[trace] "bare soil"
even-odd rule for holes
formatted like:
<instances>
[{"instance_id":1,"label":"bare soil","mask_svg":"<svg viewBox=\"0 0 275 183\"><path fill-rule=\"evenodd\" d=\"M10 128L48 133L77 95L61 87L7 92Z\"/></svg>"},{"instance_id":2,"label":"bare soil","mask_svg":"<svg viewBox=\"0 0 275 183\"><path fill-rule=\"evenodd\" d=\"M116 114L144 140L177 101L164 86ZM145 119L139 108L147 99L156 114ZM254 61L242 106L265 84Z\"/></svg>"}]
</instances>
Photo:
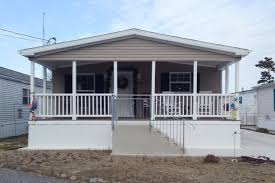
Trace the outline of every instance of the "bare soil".
<instances>
[{"instance_id":1,"label":"bare soil","mask_svg":"<svg viewBox=\"0 0 275 183\"><path fill-rule=\"evenodd\" d=\"M109 151L32 151L10 150L6 147L0 150L0 166L2 167L32 172L40 175L53 176L60 178L75 180L81 182L90 182L90 180L101 182L159 182L208 183L230 183L234 182L241 183L253 183L266 182L271 183L275 182L275 165L271 162L264 162L258 163L247 161L232 162L230 158L220 158L219 163L204 163L203 158L181 157L166 158L148 157L127 157L111 156ZM21 139L21 147L26 141ZM4 139L0 143L0 148L2 143L6 143ZM8 139L11 145L12 140Z\"/></svg>"},{"instance_id":2,"label":"bare soil","mask_svg":"<svg viewBox=\"0 0 275 183\"><path fill-rule=\"evenodd\" d=\"M0 151L7 150L16 150L23 147L27 146L27 135L23 135L19 136L13 137L8 138L0 139Z\"/></svg>"}]
</instances>

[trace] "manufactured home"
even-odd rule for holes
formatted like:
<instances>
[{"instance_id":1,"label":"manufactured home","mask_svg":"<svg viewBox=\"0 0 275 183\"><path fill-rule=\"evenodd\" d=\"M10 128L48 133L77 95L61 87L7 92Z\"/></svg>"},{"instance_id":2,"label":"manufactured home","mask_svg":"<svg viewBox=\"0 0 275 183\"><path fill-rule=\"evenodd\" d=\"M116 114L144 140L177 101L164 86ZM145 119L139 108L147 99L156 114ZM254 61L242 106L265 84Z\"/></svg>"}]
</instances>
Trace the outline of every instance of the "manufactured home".
<instances>
[{"instance_id":1,"label":"manufactured home","mask_svg":"<svg viewBox=\"0 0 275 183\"><path fill-rule=\"evenodd\" d=\"M216 44L136 29L127 30L43 46L20 50L21 54L29 59L31 69L31 93L38 102L38 108L36 112L37 119L29 122L29 149L110 149L117 152L116 147L130 144L137 149L141 149L143 144L150 143L151 136L139 135L139 127L143 125L166 136L178 146L185 150L200 149L233 149L233 144L240 148L240 123L238 113L239 72L239 63L243 57L249 54L249 50L235 47ZM53 93L41 93L34 90L34 64L39 64L52 71ZM235 65L235 94L229 93L228 89L229 83L229 68L231 64ZM225 71L225 93L222 92L222 71ZM142 138L143 143L134 143ZM132 135L136 135L135 140L131 140ZM234 144L233 135L236 135Z\"/></svg>"},{"instance_id":2,"label":"manufactured home","mask_svg":"<svg viewBox=\"0 0 275 183\"><path fill-rule=\"evenodd\" d=\"M1 67L0 68L0 89L1 87L0 94L0 138L4 138L14 136L16 136L28 133L28 123L30 111L29 107L30 99L30 76L25 74ZM43 93L42 86L44 81L38 78L35 78L35 91ZM49 82L47 89L49 94L51 91L51 86Z\"/></svg>"},{"instance_id":3,"label":"manufactured home","mask_svg":"<svg viewBox=\"0 0 275 183\"><path fill-rule=\"evenodd\" d=\"M248 91L241 92L240 95L242 99L241 109L245 109L243 115L239 115L243 118L242 119L246 120L247 125L252 124L256 125L257 128L265 128L269 130L275 130L275 83L271 83L267 84L264 84L252 87L252 89Z\"/></svg>"},{"instance_id":4,"label":"manufactured home","mask_svg":"<svg viewBox=\"0 0 275 183\"><path fill-rule=\"evenodd\" d=\"M240 94L240 108L239 112L241 123L241 125L246 126L256 126L256 125L258 121L257 100L257 91L254 89L249 89L251 90L241 91Z\"/></svg>"}]
</instances>

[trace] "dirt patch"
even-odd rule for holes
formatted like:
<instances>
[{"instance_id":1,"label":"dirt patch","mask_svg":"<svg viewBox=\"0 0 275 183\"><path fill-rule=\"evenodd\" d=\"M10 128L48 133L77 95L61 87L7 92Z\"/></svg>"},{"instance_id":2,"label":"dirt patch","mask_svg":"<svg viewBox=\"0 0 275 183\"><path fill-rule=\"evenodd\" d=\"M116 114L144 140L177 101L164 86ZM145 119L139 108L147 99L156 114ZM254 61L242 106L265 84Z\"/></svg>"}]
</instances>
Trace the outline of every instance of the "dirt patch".
<instances>
[{"instance_id":1,"label":"dirt patch","mask_svg":"<svg viewBox=\"0 0 275 183\"><path fill-rule=\"evenodd\" d=\"M237 162L232 162L230 158L219 158L219 161L215 163L205 163L203 158L180 157L168 158L146 157L127 157L111 156L110 151L33 151L7 150L8 149L14 149L26 145L26 137L11 138L0 141L0 146L5 147L0 150L0 166L2 167L32 172L41 175L51 176L71 180L75 180L79 182L156 182L163 182L167 183L171 182L192 183L230 183L234 182L241 183L275 182L275 166L273 162L265 161L261 161L261 163L250 163L255 160L247 158L242 158Z\"/></svg>"},{"instance_id":2,"label":"dirt patch","mask_svg":"<svg viewBox=\"0 0 275 183\"><path fill-rule=\"evenodd\" d=\"M20 136L12 137L8 138L0 139L0 151L7 150L14 150L24 147L28 146L27 145L27 135L22 135Z\"/></svg>"},{"instance_id":3,"label":"dirt patch","mask_svg":"<svg viewBox=\"0 0 275 183\"><path fill-rule=\"evenodd\" d=\"M190 158L185 157L169 158L135 157L112 157L109 151L13 151L0 151L0 165L3 167L33 172L37 174L57 177L67 179L73 179L82 182L96 181L105 182L182 182L195 183L246 182L275 182L275 165L270 163L252 164L247 162L233 162L228 158L221 158L219 163L211 164L207 164L203 162L203 158Z\"/></svg>"}]
</instances>

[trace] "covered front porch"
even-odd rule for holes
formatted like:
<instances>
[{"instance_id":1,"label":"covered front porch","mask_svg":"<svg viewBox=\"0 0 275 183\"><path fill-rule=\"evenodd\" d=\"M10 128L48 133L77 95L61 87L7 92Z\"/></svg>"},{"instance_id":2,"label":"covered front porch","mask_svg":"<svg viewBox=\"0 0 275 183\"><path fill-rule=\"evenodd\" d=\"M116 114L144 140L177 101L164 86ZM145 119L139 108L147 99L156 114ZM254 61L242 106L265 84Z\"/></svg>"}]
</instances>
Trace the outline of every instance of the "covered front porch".
<instances>
[{"instance_id":1,"label":"covered front porch","mask_svg":"<svg viewBox=\"0 0 275 183\"><path fill-rule=\"evenodd\" d=\"M159 62L153 61L133 62L116 62L118 61L100 63L96 62L83 62L71 61L72 66L64 65L59 65L58 69L53 70L52 76L53 88L52 93L38 93L31 91L34 95L38 103L38 108L36 112L36 118L42 120L71 118L72 120L81 119L90 119L134 120L140 119L151 120L162 118L177 118L181 117L190 118L194 120L198 119L238 119L237 101L235 103L235 94L228 94L228 69L225 69L225 86L224 93L222 93L222 68L217 69L214 62L210 62L207 66L202 63L197 61L180 63L176 62ZM238 91L238 74L236 71L236 91ZM33 66L34 62L32 62L32 73L34 73ZM236 64L236 70L238 70L238 64ZM233 107L232 108L232 104L237 104ZM45 71L44 76L47 77Z\"/></svg>"},{"instance_id":2,"label":"covered front porch","mask_svg":"<svg viewBox=\"0 0 275 183\"><path fill-rule=\"evenodd\" d=\"M34 93L35 98L38 102L38 108L36 112L36 121L29 122L29 149L112 149L114 155L169 155L178 156L190 151L195 152L201 148L218 155L232 155L232 149L240 145L239 136L240 124L238 120L238 109L231 104L237 105L236 98L237 94L228 94L228 74L225 74L226 92L222 94L222 70L201 64L197 61L183 63L147 61L136 63L115 61L102 63L92 62L84 62L71 61L72 65L61 67L53 71L53 93Z\"/></svg>"}]
</instances>

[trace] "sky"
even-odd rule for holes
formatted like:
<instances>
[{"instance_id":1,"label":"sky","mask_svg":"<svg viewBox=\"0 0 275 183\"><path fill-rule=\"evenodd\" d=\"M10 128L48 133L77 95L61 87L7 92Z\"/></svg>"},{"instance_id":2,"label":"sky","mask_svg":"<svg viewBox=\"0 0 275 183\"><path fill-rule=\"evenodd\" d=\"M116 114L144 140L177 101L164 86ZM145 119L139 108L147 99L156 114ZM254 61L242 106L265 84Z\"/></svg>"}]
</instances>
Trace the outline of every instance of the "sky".
<instances>
[{"instance_id":1,"label":"sky","mask_svg":"<svg viewBox=\"0 0 275 183\"><path fill-rule=\"evenodd\" d=\"M46 38L56 37L58 42L86 37L131 28L136 28L188 38L234 46L248 49L252 51L247 57L243 58L240 64L240 88L247 89L256 85L257 81L260 77L260 70L254 66L260 60L267 56L275 58L275 0L162 0L51 0L43 1L37 0L1 0L0 13L0 28L2 28L28 34L38 37L42 37L42 13L46 12L45 23ZM19 49L41 45L41 41L33 41L17 39L5 37L0 35L0 66L29 74L30 69L29 62L17 52ZM230 90L233 91L234 87L234 64L230 68ZM41 67L37 66L37 77L41 76ZM0 34L7 34L6 32L0 31Z\"/></svg>"}]
</instances>

